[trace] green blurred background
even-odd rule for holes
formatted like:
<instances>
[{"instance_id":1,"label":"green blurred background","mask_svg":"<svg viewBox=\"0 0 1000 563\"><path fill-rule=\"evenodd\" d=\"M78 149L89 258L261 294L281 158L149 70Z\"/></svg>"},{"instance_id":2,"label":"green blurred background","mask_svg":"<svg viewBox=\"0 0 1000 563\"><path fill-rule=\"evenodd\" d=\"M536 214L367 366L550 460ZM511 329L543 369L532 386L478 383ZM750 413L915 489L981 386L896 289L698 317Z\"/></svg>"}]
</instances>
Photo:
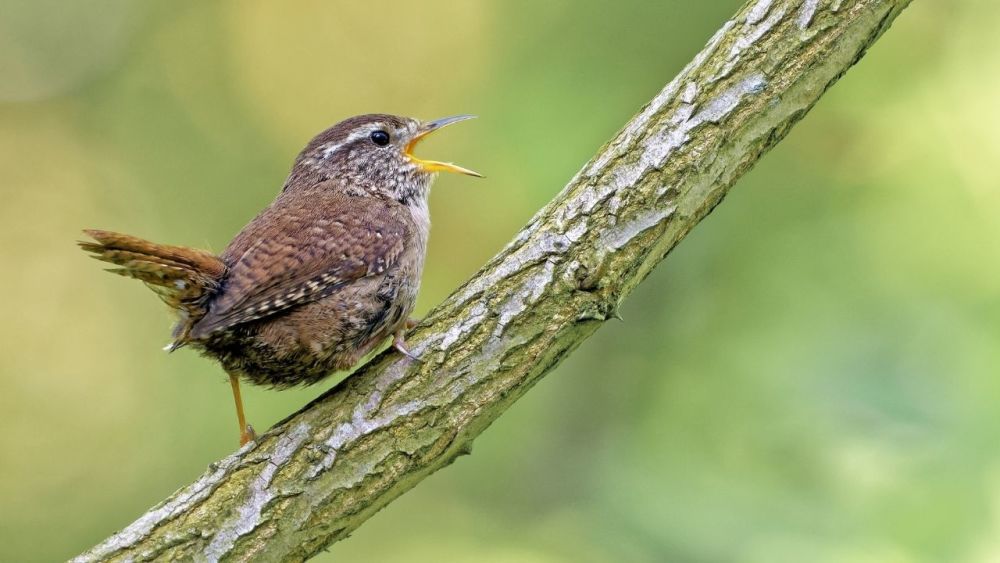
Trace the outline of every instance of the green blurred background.
<instances>
[{"instance_id":1,"label":"green blurred background","mask_svg":"<svg viewBox=\"0 0 1000 563\"><path fill-rule=\"evenodd\" d=\"M863 60L624 304L624 322L605 327L478 439L474 454L430 478L317 559L321 561L506 561L977 562L1000 561L1000 53L1000 3L986 0L917 1ZM740 3L736 0L640 2L433 1L420 3L234 0L228 1L3 1L0 9L0 304L0 561L53 561L77 554L126 524L236 447L232 400L222 370L188 350L164 355L171 319L142 284L108 276L73 245L84 227L110 228L160 241L218 249L276 193L295 154L313 134L345 116L379 110L427 118L469 111L482 117L422 145L423 154L481 169L487 180L441 177L432 196L434 229L418 313L426 312L497 251L638 108L681 68ZM265 429L333 383L284 392L245 389L251 422Z\"/></svg>"}]
</instances>

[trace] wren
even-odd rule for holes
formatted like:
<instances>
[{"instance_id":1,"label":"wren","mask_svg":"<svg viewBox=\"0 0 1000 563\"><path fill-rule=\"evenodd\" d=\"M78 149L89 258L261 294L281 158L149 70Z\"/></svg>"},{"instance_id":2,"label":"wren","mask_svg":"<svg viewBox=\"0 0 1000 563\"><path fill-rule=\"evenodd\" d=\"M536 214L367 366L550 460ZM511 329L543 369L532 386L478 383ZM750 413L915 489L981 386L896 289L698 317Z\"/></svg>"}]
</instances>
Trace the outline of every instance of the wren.
<instances>
[{"instance_id":1,"label":"wren","mask_svg":"<svg viewBox=\"0 0 1000 563\"><path fill-rule=\"evenodd\" d=\"M419 159L412 152L417 143L436 130L475 116L461 115L426 122L384 114L368 114L345 119L314 137L297 157L278 197L237 234L220 256L193 248L158 244L124 234L100 230L83 231L96 242L78 243L97 259L117 265L108 271L146 282L178 316L168 351L187 345L220 362L229 377L236 406L241 446L256 438L252 428L246 422L239 387L240 379L277 388L313 384L336 371L349 369L391 336L394 349L412 358L403 339L420 285L430 225L427 196L436 173L443 171L482 177L477 173L450 163Z\"/></svg>"}]
</instances>

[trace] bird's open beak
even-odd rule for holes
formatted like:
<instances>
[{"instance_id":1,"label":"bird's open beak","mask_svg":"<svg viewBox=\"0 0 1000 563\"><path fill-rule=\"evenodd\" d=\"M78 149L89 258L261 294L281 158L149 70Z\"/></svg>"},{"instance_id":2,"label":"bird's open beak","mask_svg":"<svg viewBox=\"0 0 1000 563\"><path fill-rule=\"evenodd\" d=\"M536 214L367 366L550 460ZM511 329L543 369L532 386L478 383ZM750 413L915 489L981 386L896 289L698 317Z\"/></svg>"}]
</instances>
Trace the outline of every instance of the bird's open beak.
<instances>
[{"instance_id":1,"label":"bird's open beak","mask_svg":"<svg viewBox=\"0 0 1000 563\"><path fill-rule=\"evenodd\" d=\"M436 172L440 171L458 173L478 177L484 176L474 171L450 163L421 159L414 156L411 152L422 139L431 133L451 124L474 118L474 115L456 115L422 123L417 132L405 147L404 153L425 172Z\"/></svg>"}]
</instances>

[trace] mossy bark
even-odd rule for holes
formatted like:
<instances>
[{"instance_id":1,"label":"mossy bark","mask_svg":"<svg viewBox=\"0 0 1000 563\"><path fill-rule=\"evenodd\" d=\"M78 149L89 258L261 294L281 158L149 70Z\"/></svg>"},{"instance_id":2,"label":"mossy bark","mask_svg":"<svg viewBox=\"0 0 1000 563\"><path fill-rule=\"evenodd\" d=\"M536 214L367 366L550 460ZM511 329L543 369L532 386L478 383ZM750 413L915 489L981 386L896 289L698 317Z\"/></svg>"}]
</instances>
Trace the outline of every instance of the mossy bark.
<instances>
[{"instance_id":1,"label":"mossy bark","mask_svg":"<svg viewBox=\"0 0 1000 563\"><path fill-rule=\"evenodd\" d=\"M413 363L392 352L379 356L342 383L260 437L258 442L211 466L207 473L90 551L78 557L77 561L173 560L302 561L350 533L385 505L470 449L474 438L617 311L619 304L687 233L721 201L735 181L786 133L887 28L910 0L751 0L716 33L692 62L629 122L499 254L427 317L407 339L422 363Z\"/></svg>"}]
</instances>

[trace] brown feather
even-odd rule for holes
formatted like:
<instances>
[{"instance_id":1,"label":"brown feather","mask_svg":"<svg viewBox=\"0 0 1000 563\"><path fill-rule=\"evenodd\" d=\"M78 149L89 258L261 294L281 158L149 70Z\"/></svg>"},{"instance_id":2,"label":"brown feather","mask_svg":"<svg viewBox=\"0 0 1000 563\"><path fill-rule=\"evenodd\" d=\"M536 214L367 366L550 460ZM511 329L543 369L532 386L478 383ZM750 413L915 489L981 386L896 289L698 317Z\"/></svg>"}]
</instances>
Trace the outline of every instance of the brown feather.
<instances>
[{"instance_id":1,"label":"brown feather","mask_svg":"<svg viewBox=\"0 0 1000 563\"><path fill-rule=\"evenodd\" d=\"M331 191L318 193L309 199L298 197L279 198L239 234L224 254L230 266L223 293L211 303L208 313L192 327L190 338L200 339L238 324L262 318L292 307L320 299L336 289L366 276L380 274L393 265L405 247L410 233L408 223L387 212L388 206L373 206L368 198L354 197ZM326 213L316 213L318 207Z\"/></svg>"},{"instance_id":2,"label":"brown feather","mask_svg":"<svg viewBox=\"0 0 1000 563\"><path fill-rule=\"evenodd\" d=\"M109 231L89 229L83 232L95 240L100 244L85 242L78 243L83 249L93 252L98 249L103 252L110 250L122 250L150 256L154 256L161 260L167 260L184 265L211 277L221 277L225 271L225 264L216 256L206 251L187 247L158 244L133 236Z\"/></svg>"},{"instance_id":3,"label":"brown feather","mask_svg":"<svg viewBox=\"0 0 1000 563\"><path fill-rule=\"evenodd\" d=\"M226 270L225 265L220 258L204 251L185 247L157 244L133 236L102 230L87 230L83 232L98 242L81 241L77 244L84 250L91 253L93 258L119 266L108 270L109 272L143 281L160 296L163 301L187 320L199 318L205 313L207 301L217 290Z\"/></svg>"}]
</instances>

